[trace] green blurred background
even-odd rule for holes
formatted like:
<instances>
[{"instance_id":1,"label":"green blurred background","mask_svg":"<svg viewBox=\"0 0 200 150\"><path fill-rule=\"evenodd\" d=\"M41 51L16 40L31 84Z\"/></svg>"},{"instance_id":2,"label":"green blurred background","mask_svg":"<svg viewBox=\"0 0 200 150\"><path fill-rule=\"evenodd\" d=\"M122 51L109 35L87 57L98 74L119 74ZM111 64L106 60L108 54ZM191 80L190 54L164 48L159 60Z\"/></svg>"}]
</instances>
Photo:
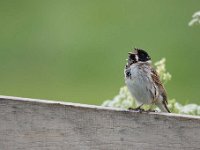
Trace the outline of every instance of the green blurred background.
<instances>
[{"instance_id":1,"label":"green blurred background","mask_svg":"<svg viewBox=\"0 0 200 150\"><path fill-rule=\"evenodd\" d=\"M0 94L5 95L36 98L61 100L75 102L94 104L101 104L105 99L110 99L118 93L120 87L124 85L123 69L126 62L127 53L134 47L143 48L148 50L154 62L159 60L164 56L167 60L167 69L172 75L172 80L168 83L166 88L170 98L175 98L183 104L187 101L200 104L200 79L200 68L199 64L200 50L200 26L189 27L188 23L191 19L192 14L200 9L200 0L194 0L190 1L186 0L123 0L0 0Z\"/></svg>"}]
</instances>

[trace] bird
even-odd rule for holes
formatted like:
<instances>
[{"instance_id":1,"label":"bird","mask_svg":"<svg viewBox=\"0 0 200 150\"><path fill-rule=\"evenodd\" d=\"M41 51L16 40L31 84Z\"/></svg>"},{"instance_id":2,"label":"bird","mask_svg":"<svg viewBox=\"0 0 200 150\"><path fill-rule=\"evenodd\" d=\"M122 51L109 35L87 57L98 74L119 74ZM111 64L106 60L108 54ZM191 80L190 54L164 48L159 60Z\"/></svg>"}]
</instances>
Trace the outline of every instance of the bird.
<instances>
[{"instance_id":1,"label":"bird","mask_svg":"<svg viewBox=\"0 0 200 150\"><path fill-rule=\"evenodd\" d=\"M167 94L163 84L162 83L158 74L151 64L151 58L148 53L144 50L139 48L134 48L134 50L133 51L128 53L128 56L127 63L125 66L124 72L125 78L125 83L132 96L134 97L136 101L138 106L137 108L132 108L135 110L143 111L145 110L141 108L144 104L147 105L155 105L163 112L171 113L168 107L167 106L168 103L167 98Z\"/></svg>"}]
</instances>

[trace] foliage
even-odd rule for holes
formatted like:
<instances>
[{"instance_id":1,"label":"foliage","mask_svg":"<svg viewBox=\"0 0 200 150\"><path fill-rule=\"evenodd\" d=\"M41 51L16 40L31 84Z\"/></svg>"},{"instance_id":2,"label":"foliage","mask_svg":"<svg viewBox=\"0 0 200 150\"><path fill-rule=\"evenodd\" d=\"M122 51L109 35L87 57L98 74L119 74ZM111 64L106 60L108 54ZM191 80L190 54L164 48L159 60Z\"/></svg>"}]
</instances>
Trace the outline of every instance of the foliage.
<instances>
[{"instance_id":1,"label":"foliage","mask_svg":"<svg viewBox=\"0 0 200 150\"><path fill-rule=\"evenodd\" d=\"M112 100L107 100L103 102L102 106L111 107L123 108L124 109L133 108L137 107L136 101L134 99L129 92L126 86L125 86L120 89L119 94L115 96ZM174 113L184 114L199 115L200 115L200 106L199 106L195 104L189 104L183 105L177 102L176 99L171 99L169 100L168 101L168 106L170 110ZM164 58L154 64L162 82L165 84L170 80L171 80L171 76L172 77L170 73L166 71L166 67L165 65L166 59ZM151 106L145 106L144 108L146 109L150 107ZM157 111L160 111L158 110L160 109L156 108Z\"/></svg>"},{"instance_id":2,"label":"foliage","mask_svg":"<svg viewBox=\"0 0 200 150\"><path fill-rule=\"evenodd\" d=\"M200 24L200 11L198 11L194 13L192 17L192 19L189 23L189 24L187 25L192 26L196 24Z\"/></svg>"}]
</instances>

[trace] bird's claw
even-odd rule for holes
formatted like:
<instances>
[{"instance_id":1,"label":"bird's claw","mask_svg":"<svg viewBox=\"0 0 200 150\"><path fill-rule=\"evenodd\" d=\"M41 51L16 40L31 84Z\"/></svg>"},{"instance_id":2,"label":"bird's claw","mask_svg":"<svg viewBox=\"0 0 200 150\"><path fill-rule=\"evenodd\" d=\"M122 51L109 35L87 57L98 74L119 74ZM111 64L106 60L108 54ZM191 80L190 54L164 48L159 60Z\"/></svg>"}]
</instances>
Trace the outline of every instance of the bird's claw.
<instances>
[{"instance_id":1,"label":"bird's claw","mask_svg":"<svg viewBox=\"0 0 200 150\"><path fill-rule=\"evenodd\" d=\"M146 110L146 112L159 112L156 110L148 109L150 110Z\"/></svg>"},{"instance_id":2,"label":"bird's claw","mask_svg":"<svg viewBox=\"0 0 200 150\"><path fill-rule=\"evenodd\" d=\"M132 107L128 108L128 110L132 111L136 111L140 112L140 113L145 111L145 110L139 107L135 108L130 108Z\"/></svg>"}]
</instances>

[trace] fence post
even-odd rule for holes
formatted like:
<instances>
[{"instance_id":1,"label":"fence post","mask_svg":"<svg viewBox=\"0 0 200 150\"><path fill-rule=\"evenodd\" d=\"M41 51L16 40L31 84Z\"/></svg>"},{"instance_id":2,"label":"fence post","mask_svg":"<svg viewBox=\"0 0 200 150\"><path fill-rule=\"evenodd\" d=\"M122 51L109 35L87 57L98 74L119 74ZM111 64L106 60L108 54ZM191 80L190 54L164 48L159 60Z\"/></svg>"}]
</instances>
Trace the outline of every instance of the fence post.
<instances>
[{"instance_id":1,"label":"fence post","mask_svg":"<svg viewBox=\"0 0 200 150\"><path fill-rule=\"evenodd\" d=\"M0 150L90 150L134 150L191 150L200 149L200 117L186 115L182 115L161 113L144 113L132 112L124 110L88 105L69 103L54 101L39 100L23 98L0 96Z\"/></svg>"}]
</instances>

